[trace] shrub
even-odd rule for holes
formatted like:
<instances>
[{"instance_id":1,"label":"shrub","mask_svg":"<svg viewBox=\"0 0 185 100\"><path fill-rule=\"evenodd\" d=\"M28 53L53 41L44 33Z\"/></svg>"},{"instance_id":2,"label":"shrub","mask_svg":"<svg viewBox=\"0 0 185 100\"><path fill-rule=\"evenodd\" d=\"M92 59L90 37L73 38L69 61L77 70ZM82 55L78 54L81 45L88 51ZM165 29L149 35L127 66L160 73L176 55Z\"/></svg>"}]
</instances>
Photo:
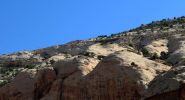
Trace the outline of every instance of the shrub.
<instances>
[{"instance_id":1,"label":"shrub","mask_svg":"<svg viewBox=\"0 0 185 100\"><path fill-rule=\"evenodd\" d=\"M51 56L47 53L45 52L40 55L45 59L51 58L49 57Z\"/></svg>"},{"instance_id":2,"label":"shrub","mask_svg":"<svg viewBox=\"0 0 185 100\"><path fill-rule=\"evenodd\" d=\"M98 39L103 40L101 39L105 39L109 36L105 35L100 35L102 36L98 36Z\"/></svg>"},{"instance_id":3,"label":"shrub","mask_svg":"<svg viewBox=\"0 0 185 100\"><path fill-rule=\"evenodd\" d=\"M129 46L132 47L133 47L133 44L130 43Z\"/></svg>"},{"instance_id":4,"label":"shrub","mask_svg":"<svg viewBox=\"0 0 185 100\"><path fill-rule=\"evenodd\" d=\"M18 73L19 71L16 69L14 69L11 74L11 75L15 77Z\"/></svg>"},{"instance_id":5,"label":"shrub","mask_svg":"<svg viewBox=\"0 0 185 100\"><path fill-rule=\"evenodd\" d=\"M150 55L147 49L146 48L142 48L141 52L142 52L145 57L151 56Z\"/></svg>"},{"instance_id":6,"label":"shrub","mask_svg":"<svg viewBox=\"0 0 185 100\"><path fill-rule=\"evenodd\" d=\"M101 60L106 57L102 55L100 55L97 57L100 61Z\"/></svg>"},{"instance_id":7,"label":"shrub","mask_svg":"<svg viewBox=\"0 0 185 100\"><path fill-rule=\"evenodd\" d=\"M0 87L3 86L9 82L6 80L0 80Z\"/></svg>"},{"instance_id":8,"label":"shrub","mask_svg":"<svg viewBox=\"0 0 185 100\"><path fill-rule=\"evenodd\" d=\"M166 46L163 44L161 44L161 46Z\"/></svg>"},{"instance_id":9,"label":"shrub","mask_svg":"<svg viewBox=\"0 0 185 100\"><path fill-rule=\"evenodd\" d=\"M51 61L50 59L50 64L54 64L56 61L52 59Z\"/></svg>"},{"instance_id":10,"label":"shrub","mask_svg":"<svg viewBox=\"0 0 185 100\"><path fill-rule=\"evenodd\" d=\"M31 69L35 68L35 65L26 65L25 68Z\"/></svg>"},{"instance_id":11,"label":"shrub","mask_svg":"<svg viewBox=\"0 0 185 100\"><path fill-rule=\"evenodd\" d=\"M111 34L111 37L113 37L117 35L118 34Z\"/></svg>"},{"instance_id":12,"label":"shrub","mask_svg":"<svg viewBox=\"0 0 185 100\"><path fill-rule=\"evenodd\" d=\"M95 53L91 52L85 52L87 53L83 54L84 56L93 57L96 55Z\"/></svg>"},{"instance_id":13,"label":"shrub","mask_svg":"<svg viewBox=\"0 0 185 100\"><path fill-rule=\"evenodd\" d=\"M0 73L6 75L8 77L12 76L16 76L19 71L17 70L19 69L13 68L6 68L4 67L0 69Z\"/></svg>"},{"instance_id":14,"label":"shrub","mask_svg":"<svg viewBox=\"0 0 185 100\"><path fill-rule=\"evenodd\" d=\"M169 56L169 54L163 51L159 54L161 55L160 58L160 59L164 60L168 58Z\"/></svg>"},{"instance_id":15,"label":"shrub","mask_svg":"<svg viewBox=\"0 0 185 100\"><path fill-rule=\"evenodd\" d=\"M182 25L183 30L185 27L185 25Z\"/></svg>"},{"instance_id":16,"label":"shrub","mask_svg":"<svg viewBox=\"0 0 185 100\"><path fill-rule=\"evenodd\" d=\"M170 28L173 28L173 25L170 25Z\"/></svg>"},{"instance_id":17,"label":"shrub","mask_svg":"<svg viewBox=\"0 0 185 100\"><path fill-rule=\"evenodd\" d=\"M97 37L103 38L101 37L107 37L107 35L101 35Z\"/></svg>"},{"instance_id":18,"label":"shrub","mask_svg":"<svg viewBox=\"0 0 185 100\"><path fill-rule=\"evenodd\" d=\"M159 57L157 53L154 53L151 58L152 60L159 59Z\"/></svg>"},{"instance_id":19,"label":"shrub","mask_svg":"<svg viewBox=\"0 0 185 100\"><path fill-rule=\"evenodd\" d=\"M130 64L133 66L139 66L133 62Z\"/></svg>"}]
</instances>

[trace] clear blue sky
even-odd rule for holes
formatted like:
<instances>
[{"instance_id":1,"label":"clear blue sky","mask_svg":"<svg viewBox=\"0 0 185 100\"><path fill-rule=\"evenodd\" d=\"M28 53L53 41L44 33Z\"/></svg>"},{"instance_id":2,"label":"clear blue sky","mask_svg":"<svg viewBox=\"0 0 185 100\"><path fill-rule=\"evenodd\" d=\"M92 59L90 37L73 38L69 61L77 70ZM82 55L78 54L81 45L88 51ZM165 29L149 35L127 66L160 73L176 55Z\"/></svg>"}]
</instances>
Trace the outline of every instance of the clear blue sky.
<instances>
[{"instance_id":1,"label":"clear blue sky","mask_svg":"<svg viewBox=\"0 0 185 100\"><path fill-rule=\"evenodd\" d=\"M148 23L154 20L159 20L165 18L170 18L185 15L185 0L0 0L0 54L9 53L21 50L33 50L39 48L50 46L58 44L62 44L74 40L85 39L103 34L108 35L126 30L133 28L142 24Z\"/></svg>"}]
</instances>

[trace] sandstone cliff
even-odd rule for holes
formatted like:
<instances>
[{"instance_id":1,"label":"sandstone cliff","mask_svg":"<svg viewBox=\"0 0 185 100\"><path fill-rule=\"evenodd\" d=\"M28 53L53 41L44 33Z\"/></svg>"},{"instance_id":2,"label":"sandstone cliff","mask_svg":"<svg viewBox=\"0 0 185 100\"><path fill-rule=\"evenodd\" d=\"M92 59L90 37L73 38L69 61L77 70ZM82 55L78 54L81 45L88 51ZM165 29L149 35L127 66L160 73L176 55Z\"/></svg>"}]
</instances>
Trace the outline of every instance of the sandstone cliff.
<instances>
[{"instance_id":1,"label":"sandstone cliff","mask_svg":"<svg viewBox=\"0 0 185 100\"><path fill-rule=\"evenodd\" d=\"M182 26L185 22L185 18L181 17L182 21L177 23L173 20L167 21L170 26L172 25L176 27L170 27L163 26L163 21L150 24L131 30L128 32L124 32L117 34L113 34L110 36L100 36L96 38L92 38L87 40L83 40L73 41L63 45L59 45L32 51L25 51L4 55L0 55L0 100L185 100L185 58L185 30Z\"/></svg>"}]
</instances>

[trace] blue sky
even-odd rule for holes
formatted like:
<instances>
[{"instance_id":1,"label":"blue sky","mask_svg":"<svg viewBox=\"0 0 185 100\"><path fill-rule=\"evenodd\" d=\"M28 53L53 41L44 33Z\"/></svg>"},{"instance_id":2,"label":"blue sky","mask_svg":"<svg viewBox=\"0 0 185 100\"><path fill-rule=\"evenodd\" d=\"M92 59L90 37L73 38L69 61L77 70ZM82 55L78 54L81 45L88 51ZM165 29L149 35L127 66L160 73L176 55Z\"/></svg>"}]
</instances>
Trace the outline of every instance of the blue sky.
<instances>
[{"instance_id":1,"label":"blue sky","mask_svg":"<svg viewBox=\"0 0 185 100\"><path fill-rule=\"evenodd\" d=\"M139 25L148 23L155 20L159 20L165 18L171 18L180 16L185 15L185 0L0 0L0 54L15 52L21 50L34 50L34 49L46 47L58 44L62 44L74 40L87 39L91 37L95 37L99 35L108 35L126 30L137 27Z\"/></svg>"}]
</instances>

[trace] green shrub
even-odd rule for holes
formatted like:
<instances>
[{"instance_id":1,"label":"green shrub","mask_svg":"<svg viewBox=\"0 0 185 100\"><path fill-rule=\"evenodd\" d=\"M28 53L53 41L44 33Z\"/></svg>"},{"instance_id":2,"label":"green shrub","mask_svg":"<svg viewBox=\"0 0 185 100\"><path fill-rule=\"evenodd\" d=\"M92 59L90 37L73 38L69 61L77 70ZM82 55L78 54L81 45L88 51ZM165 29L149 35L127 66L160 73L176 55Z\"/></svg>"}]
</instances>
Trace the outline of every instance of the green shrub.
<instances>
[{"instance_id":1,"label":"green shrub","mask_svg":"<svg viewBox=\"0 0 185 100\"><path fill-rule=\"evenodd\" d=\"M107 35L99 35L101 36L97 36L101 38L102 37L107 37Z\"/></svg>"},{"instance_id":2,"label":"green shrub","mask_svg":"<svg viewBox=\"0 0 185 100\"><path fill-rule=\"evenodd\" d=\"M182 25L183 30L185 27L185 25Z\"/></svg>"},{"instance_id":3,"label":"green shrub","mask_svg":"<svg viewBox=\"0 0 185 100\"><path fill-rule=\"evenodd\" d=\"M98 36L98 39L102 40L100 39L105 39L109 36L105 35L100 35L102 36Z\"/></svg>"},{"instance_id":4,"label":"green shrub","mask_svg":"<svg viewBox=\"0 0 185 100\"><path fill-rule=\"evenodd\" d=\"M160 58L157 53L154 53L151 58L152 60L159 59Z\"/></svg>"},{"instance_id":5,"label":"green shrub","mask_svg":"<svg viewBox=\"0 0 185 100\"><path fill-rule=\"evenodd\" d=\"M101 60L106 57L102 55L100 55L97 57L100 61Z\"/></svg>"},{"instance_id":6,"label":"green shrub","mask_svg":"<svg viewBox=\"0 0 185 100\"><path fill-rule=\"evenodd\" d=\"M56 61L55 62L52 58L52 60L50 60L50 64L54 64Z\"/></svg>"},{"instance_id":7,"label":"green shrub","mask_svg":"<svg viewBox=\"0 0 185 100\"><path fill-rule=\"evenodd\" d=\"M18 72L18 69L16 68L8 68L4 67L0 69L0 73L6 75L6 77L16 76Z\"/></svg>"},{"instance_id":8,"label":"green shrub","mask_svg":"<svg viewBox=\"0 0 185 100\"><path fill-rule=\"evenodd\" d=\"M169 53L167 53L163 51L160 53L160 59L164 60L168 58L169 57Z\"/></svg>"},{"instance_id":9,"label":"green shrub","mask_svg":"<svg viewBox=\"0 0 185 100\"><path fill-rule=\"evenodd\" d=\"M36 68L35 67L35 65L26 65L25 68L32 69Z\"/></svg>"},{"instance_id":10,"label":"green shrub","mask_svg":"<svg viewBox=\"0 0 185 100\"><path fill-rule=\"evenodd\" d=\"M95 53L91 52L87 52L83 54L84 56L93 57L96 55Z\"/></svg>"},{"instance_id":11,"label":"green shrub","mask_svg":"<svg viewBox=\"0 0 185 100\"><path fill-rule=\"evenodd\" d=\"M133 47L133 44L130 43L129 46L132 47Z\"/></svg>"},{"instance_id":12,"label":"green shrub","mask_svg":"<svg viewBox=\"0 0 185 100\"><path fill-rule=\"evenodd\" d=\"M141 52L143 53L144 57L149 57L150 55L150 54L146 48L142 48Z\"/></svg>"},{"instance_id":13,"label":"green shrub","mask_svg":"<svg viewBox=\"0 0 185 100\"><path fill-rule=\"evenodd\" d=\"M49 57L51 56L47 53L45 52L40 55L45 59L51 58Z\"/></svg>"},{"instance_id":14,"label":"green shrub","mask_svg":"<svg viewBox=\"0 0 185 100\"><path fill-rule=\"evenodd\" d=\"M113 37L117 35L118 34L111 34L111 37Z\"/></svg>"},{"instance_id":15,"label":"green shrub","mask_svg":"<svg viewBox=\"0 0 185 100\"><path fill-rule=\"evenodd\" d=\"M0 80L0 87L3 86L9 82L6 80Z\"/></svg>"},{"instance_id":16,"label":"green shrub","mask_svg":"<svg viewBox=\"0 0 185 100\"><path fill-rule=\"evenodd\" d=\"M130 64L133 66L139 66L133 62Z\"/></svg>"}]
</instances>

